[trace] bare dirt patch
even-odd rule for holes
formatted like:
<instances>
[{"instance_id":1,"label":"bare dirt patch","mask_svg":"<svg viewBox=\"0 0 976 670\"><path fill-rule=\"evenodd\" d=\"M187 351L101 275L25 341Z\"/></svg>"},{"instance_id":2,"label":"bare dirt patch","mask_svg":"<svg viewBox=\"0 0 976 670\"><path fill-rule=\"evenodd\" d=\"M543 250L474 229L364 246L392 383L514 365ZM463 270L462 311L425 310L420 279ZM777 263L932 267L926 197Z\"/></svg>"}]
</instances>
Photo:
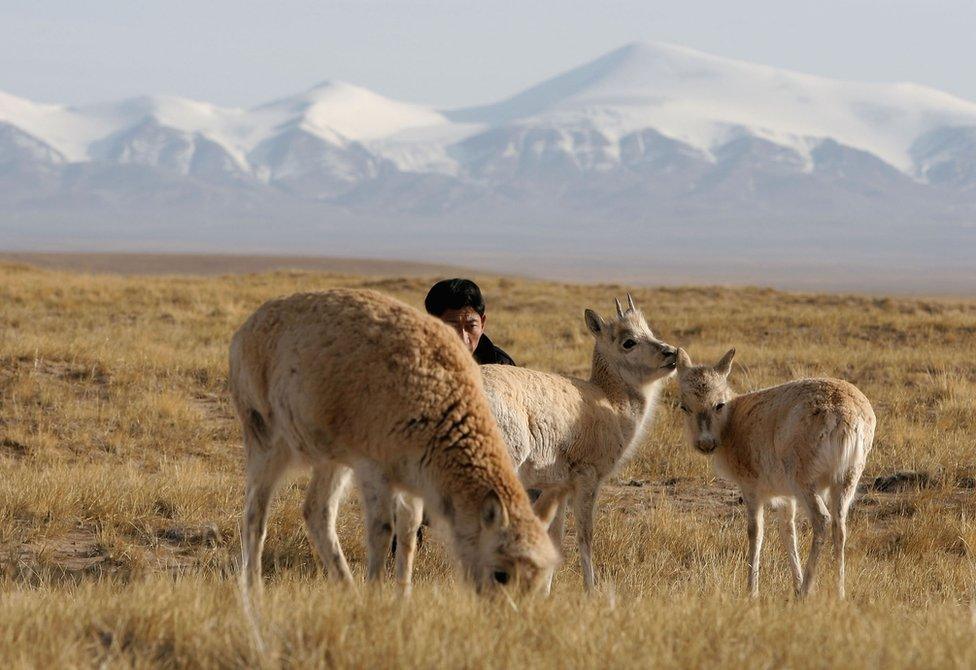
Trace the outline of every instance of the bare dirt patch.
<instances>
[{"instance_id":1,"label":"bare dirt patch","mask_svg":"<svg viewBox=\"0 0 976 670\"><path fill-rule=\"evenodd\" d=\"M684 513L693 513L708 516L728 516L741 502L739 491L733 486L719 479L706 485L700 480L685 478L671 478L663 480L631 480L625 483L605 486L601 495L601 504L607 508L623 512L625 514L640 514L656 508L666 503L671 509Z\"/></svg>"},{"instance_id":2,"label":"bare dirt patch","mask_svg":"<svg viewBox=\"0 0 976 670\"><path fill-rule=\"evenodd\" d=\"M24 565L43 565L57 568L67 573L94 573L112 569L113 565L108 553L100 543L94 529L80 526L62 534L26 543L20 546L17 557L18 562Z\"/></svg>"},{"instance_id":3,"label":"bare dirt patch","mask_svg":"<svg viewBox=\"0 0 976 670\"><path fill-rule=\"evenodd\" d=\"M213 523L197 526L172 526L158 531L157 536L160 540L178 546L215 546L221 542L221 535L218 528Z\"/></svg>"},{"instance_id":4,"label":"bare dirt patch","mask_svg":"<svg viewBox=\"0 0 976 670\"><path fill-rule=\"evenodd\" d=\"M742 504L741 496L734 485L719 479L708 482L689 478L670 478L663 480L634 480L606 485L601 494L601 508L621 512L626 515L639 515L666 504L671 511L717 518L731 517ZM906 477L904 472L896 472L863 482L853 505L853 513L881 523L895 519L916 516L921 504L934 505L945 512L962 509L976 514L976 499L964 478L953 486L944 487L934 491L925 489L933 487L933 477Z\"/></svg>"},{"instance_id":5,"label":"bare dirt patch","mask_svg":"<svg viewBox=\"0 0 976 670\"><path fill-rule=\"evenodd\" d=\"M114 555L112 549L103 544L96 529L80 525L68 531L45 538L21 543L2 552L0 559L1 572L26 573L55 573L68 577L124 574L134 566L141 564L151 569L174 572L199 567L207 561L207 552L224 544L225 539L214 524L190 525L172 524L143 537L136 543L127 543L123 555Z\"/></svg>"},{"instance_id":6,"label":"bare dirt patch","mask_svg":"<svg viewBox=\"0 0 976 670\"><path fill-rule=\"evenodd\" d=\"M0 438L0 455L10 456L16 458L23 458L29 455L31 450L28 445L13 439L4 437L5 438Z\"/></svg>"},{"instance_id":7,"label":"bare dirt patch","mask_svg":"<svg viewBox=\"0 0 976 670\"><path fill-rule=\"evenodd\" d=\"M222 422L231 421L236 418L234 412L226 395L211 393L200 392L194 394L191 400L191 405L202 413L208 422Z\"/></svg>"},{"instance_id":8,"label":"bare dirt patch","mask_svg":"<svg viewBox=\"0 0 976 670\"><path fill-rule=\"evenodd\" d=\"M0 368L7 372L7 376L11 377L19 375L33 375L43 378L69 383L76 383L89 384L99 387L107 387L111 380L108 371L99 363L87 364L77 362L20 356L15 358L0 359Z\"/></svg>"}]
</instances>

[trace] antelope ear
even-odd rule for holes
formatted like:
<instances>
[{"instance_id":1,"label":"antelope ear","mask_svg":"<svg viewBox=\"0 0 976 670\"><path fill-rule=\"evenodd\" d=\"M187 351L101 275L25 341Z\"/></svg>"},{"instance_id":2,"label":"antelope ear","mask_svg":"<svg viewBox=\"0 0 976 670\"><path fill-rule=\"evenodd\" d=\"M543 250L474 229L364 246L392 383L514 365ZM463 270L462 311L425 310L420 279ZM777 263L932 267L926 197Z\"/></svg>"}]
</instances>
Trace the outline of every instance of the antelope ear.
<instances>
[{"instance_id":1,"label":"antelope ear","mask_svg":"<svg viewBox=\"0 0 976 670\"><path fill-rule=\"evenodd\" d=\"M604 329L604 323L601 317L591 309L586 309L584 313L586 324L591 333L598 336Z\"/></svg>"},{"instance_id":2,"label":"antelope ear","mask_svg":"<svg viewBox=\"0 0 976 670\"><path fill-rule=\"evenodd\" d=\"M731 370L731 366L735 353L735 349L733 347L716 363L713 369L724 376L728 376Z\"/></svg>"},{"instance_id":3,"label":"antelope ear","mask_svg":"<svg viewBox=\"0 0 976 670\"><path fill-rule=\"evenodd\" d=\"M561 504L565 498L565 494L561 495L546 496L544 493L534 508L535 513L540 519L542 523L548 530L555 518Z\"/></svg>"},{"instance_id":4,"label":"antelope ear","mask_svg":"<svg viewBox=\"0 0 976 670\"><path fill-rule=\"evenodd\" d=\"M488 530L493 530L507 527L509 522L508 514L495 491L490 491L486 496L482 504L481 513L481 524L483 529Z\"/></svg>"},{"instance_id":5,"label":"antelope ear","mask_svg":"<svg viewBox=\"0 0 976 670\"><path fill-rule=\"evenodd\" d=\"M689 355L687 353L683 348L678 348L676 359L676 366L678 370L680 370L692 367L693 365Z\"/></svg>"}]
</instances>

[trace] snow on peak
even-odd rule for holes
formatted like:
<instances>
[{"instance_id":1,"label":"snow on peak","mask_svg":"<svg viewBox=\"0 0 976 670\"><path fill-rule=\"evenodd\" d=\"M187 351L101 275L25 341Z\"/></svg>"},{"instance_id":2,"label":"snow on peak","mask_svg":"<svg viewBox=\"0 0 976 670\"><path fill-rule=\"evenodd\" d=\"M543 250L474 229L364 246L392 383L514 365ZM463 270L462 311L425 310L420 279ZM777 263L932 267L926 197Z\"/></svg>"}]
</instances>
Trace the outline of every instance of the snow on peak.
<instances>
[{"instance_id":1,"label":"snow on peak","mask_svg":"<svg viewBox=\"0 0 976 670\"><path fill-rule=\"evenodd\" d=\"M710 55L690 48L661 43L632 43L545 81L499 103L446 113L453 120L499 125L516 121L597 128L611 137L647 126L707 151L743 129L806 154L813 138L828 138L872 152L905 171L912 165L907 151L915 138L933 128L948 125L976 125L976 104L919 85L848 82Z\"/></svg>"},{"instance_id":2,"label":"snow on peak","mask_svg":"<svg viewBox=\"0 0 976 670\"><path fill-rule=\"evenodd\" d=\"M350 140L368 140L388 136L407 129L438 125L447 122L442 115L428 107L392 100L367 89L340 81L325 81L298 95L285 98L260 106L253 111L258 114L280 114L284 122L300 123L303 128L317 134L337 133Z\"/></svg>"},{"instance_id":3,"label":"snow on peak","mask_svg":"<svg viewBox=\"0 0 976 670\"><path fill-rule=\"evenodd\" d=\"M909 174L914 173L910 147L920 137L939 128L976 126L976 104L927 87L907 83L875 84L842 81L710 55L689 48L661 43L633 43L622 47L499 102L485 106L440 112L426 106L397 101L343 81L325 81L303 92L249 109L224 108L203 102L168 96L149 96L78 108L34 103L0 92L0 122L6 121L50 145L70 160L88 160L95 143L151 119L160 125L190 134L199 134L223 147L244 167L256 146L297 128L337 146L358 141L407 170L452 170L449 146L489 127L512 124L570 131L581 129L597 132L612 142L633 131L651 129L709 153L736 135L749 134L792 148L805 156L825 138L872 153Z\"/></svg>"},{"instance_id":4,"label":"snow on peak","mask_svg":"<svg viewBox=\"0 0 976 670\"><path fill-rule=\"evenodd\" d=\"M0 122L7 122L49 143L72 161L90 160L93 145L111 135L123 132L150 119L163 126L191 134L200 134L222 146L242 165L246 163L246 155L261 142L289 128L299 127L332 143L367 140L388 136L405 130L446 124L446 118L428 107L395 101L360 87L342 82L324 82L300 94L275 101L249 110L219 107L209 103L171 96L140 96L119 101L74 107L39 104L0 92Z\"/></svg>"}]
</instances>

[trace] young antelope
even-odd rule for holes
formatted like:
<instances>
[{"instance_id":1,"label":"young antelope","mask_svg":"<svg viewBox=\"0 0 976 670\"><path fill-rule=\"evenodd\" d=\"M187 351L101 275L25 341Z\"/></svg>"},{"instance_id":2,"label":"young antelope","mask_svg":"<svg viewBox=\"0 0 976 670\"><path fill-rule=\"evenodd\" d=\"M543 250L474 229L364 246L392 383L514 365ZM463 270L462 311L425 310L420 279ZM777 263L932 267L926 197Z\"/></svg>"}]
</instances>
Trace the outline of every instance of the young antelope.
<instances>
[{"instance_id":1,"label":"young antelope","mask_svg":"<svg viewBox=\"0 0 976 670\"><path fill-rule=\"evenodd\" d=\"M836 379L803 379L737 396L729 386L728 379L735 350L729 350L715 366L694 365L686 352L679 348L677 360L677 379L688 438L695 449L710 456L718 475L738 484L747 511L749 547L748 589L752 597L758 596L759 557L763 539L765 503L783 506L784 527L796 594L805 597L813 588L819 556L830 524L838 569L837 590L840 599L845 596L845 567L846 517L873 442L876 420L871 404L855 385ZM802 572L796 539L795 513L797 502L812 522L813 540L805 568Z\"/></svg>"}]
</instances>

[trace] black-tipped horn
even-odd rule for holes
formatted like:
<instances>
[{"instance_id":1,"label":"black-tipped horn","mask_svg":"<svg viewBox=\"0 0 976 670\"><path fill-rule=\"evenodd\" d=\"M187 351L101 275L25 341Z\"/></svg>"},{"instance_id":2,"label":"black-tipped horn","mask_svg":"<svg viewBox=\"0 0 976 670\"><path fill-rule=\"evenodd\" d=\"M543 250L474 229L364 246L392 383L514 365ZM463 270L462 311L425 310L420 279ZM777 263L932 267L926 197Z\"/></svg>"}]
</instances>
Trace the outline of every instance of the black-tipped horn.
<instances>
[{"instance_id":1,"label":"black-tipped horn","mask_svg":"<svg viewBox=\"0 0 976 670\"><path fill-rule=\"evenodd\" d=\"M633 312L637 311L636 305L630 292L627 293L627 298L629 311Z\"/></svg>"},{"instance_id":2,"label":"black-tipped horn","mask_svg":"<svg viewBox=\"0 0 976 670\"><path fill-rule=\"evenodd\" d=\"M623 311L620 303L618 299L614 297L614 300L616 308L617 316L621 318L625 315Z\"/></svg>"}]
</instances>

